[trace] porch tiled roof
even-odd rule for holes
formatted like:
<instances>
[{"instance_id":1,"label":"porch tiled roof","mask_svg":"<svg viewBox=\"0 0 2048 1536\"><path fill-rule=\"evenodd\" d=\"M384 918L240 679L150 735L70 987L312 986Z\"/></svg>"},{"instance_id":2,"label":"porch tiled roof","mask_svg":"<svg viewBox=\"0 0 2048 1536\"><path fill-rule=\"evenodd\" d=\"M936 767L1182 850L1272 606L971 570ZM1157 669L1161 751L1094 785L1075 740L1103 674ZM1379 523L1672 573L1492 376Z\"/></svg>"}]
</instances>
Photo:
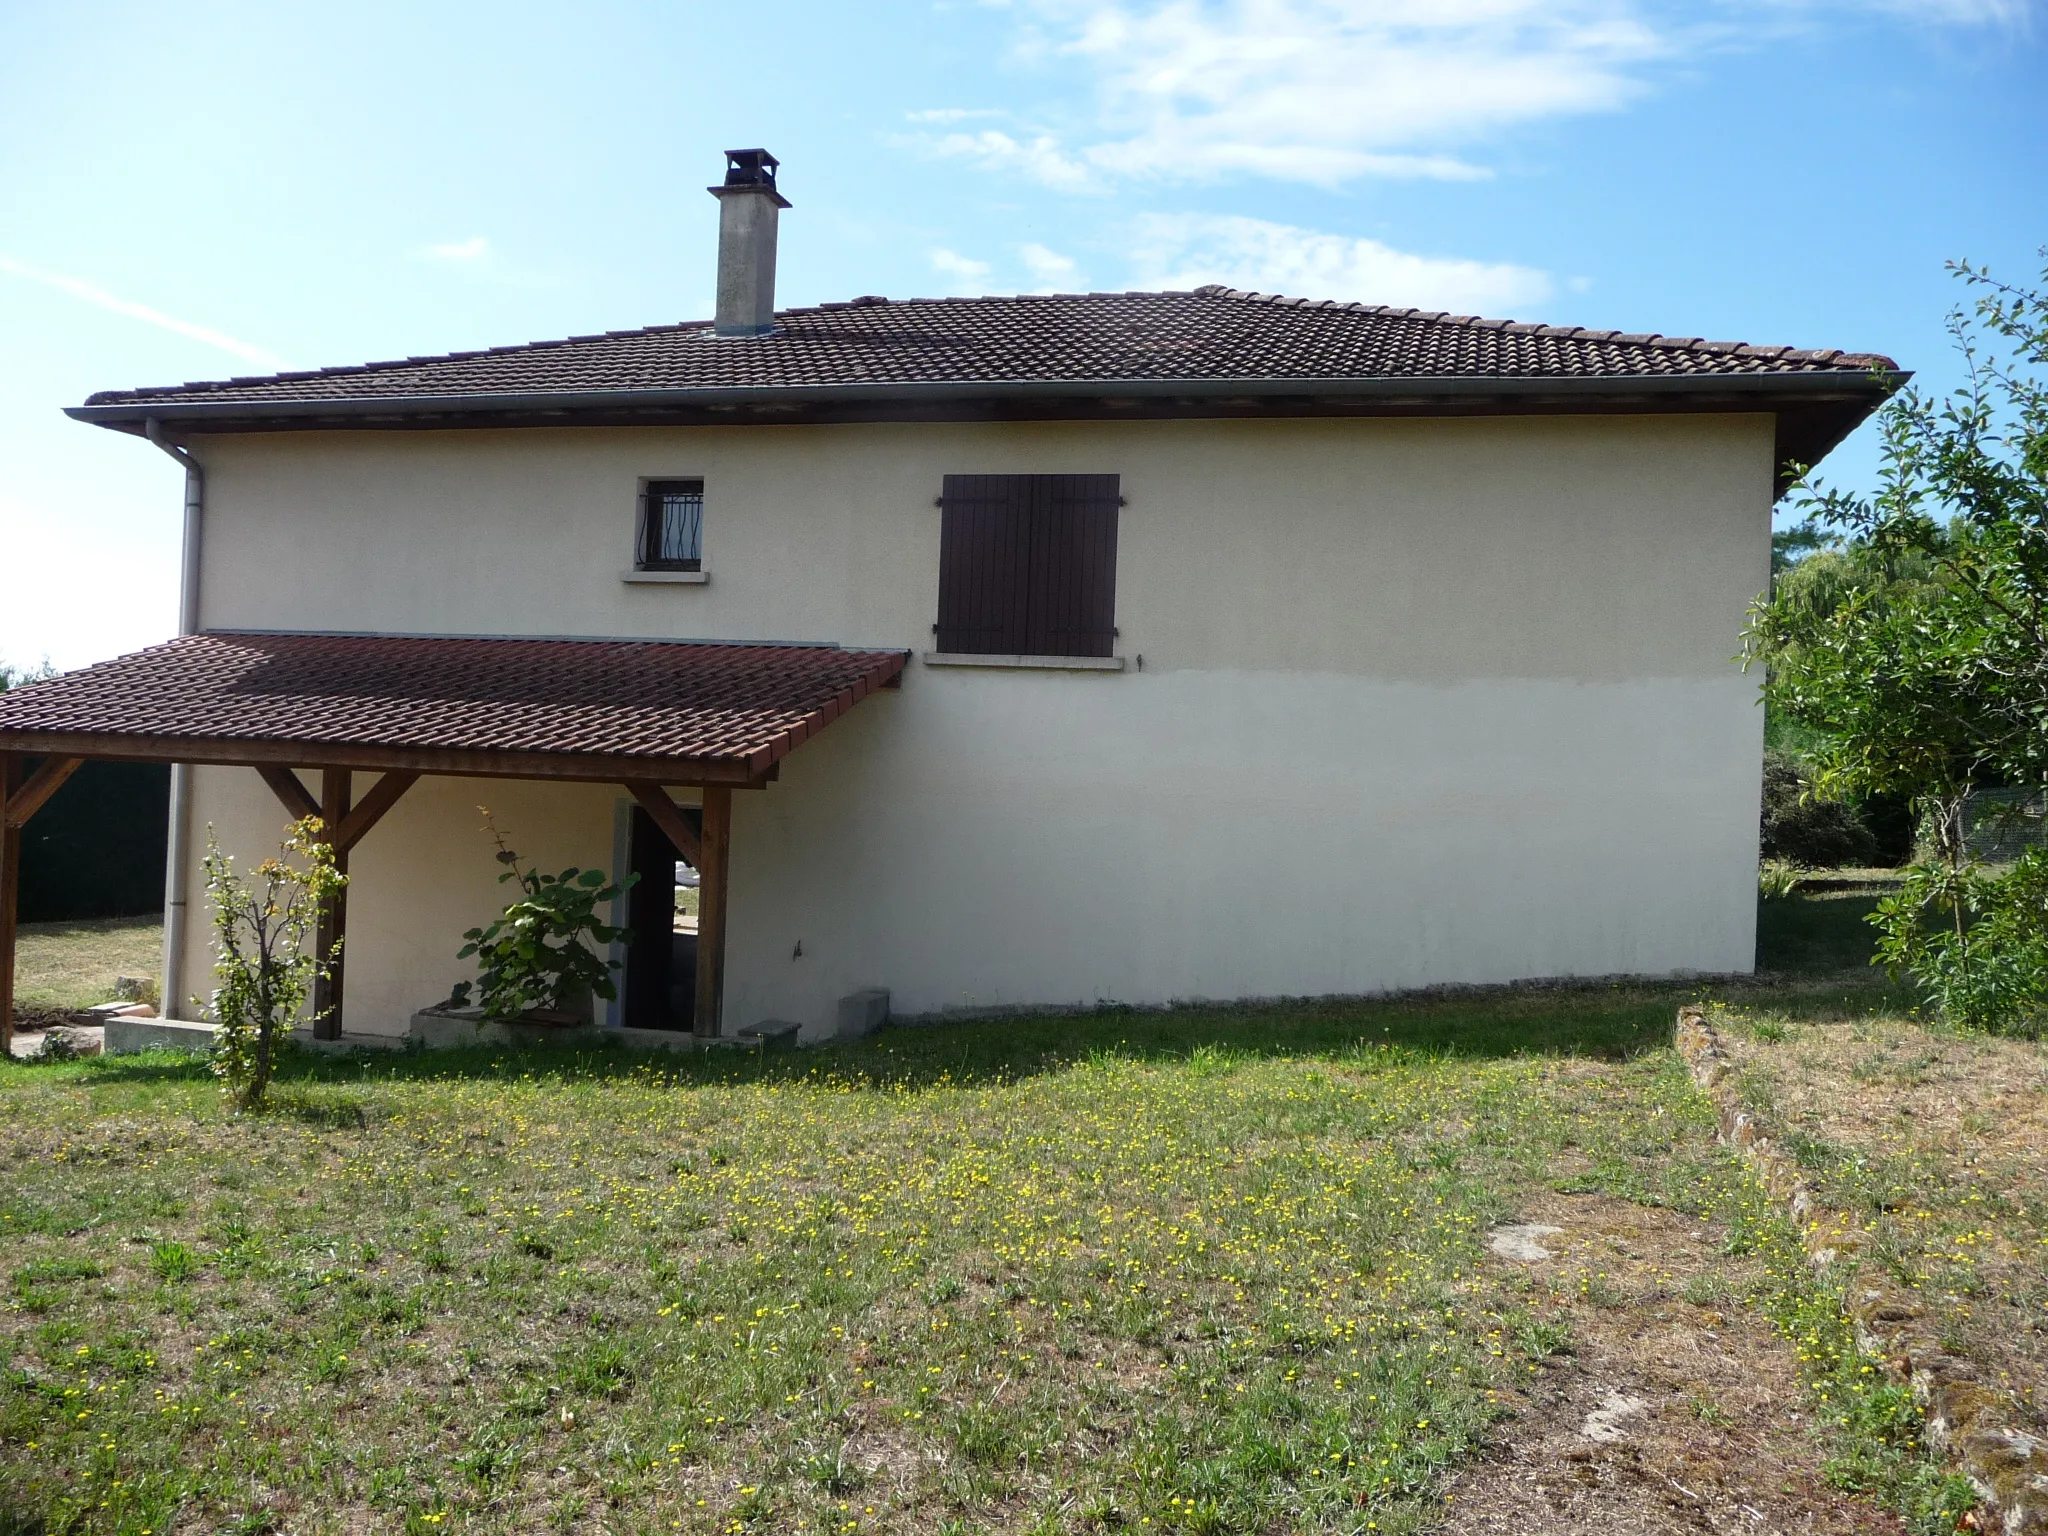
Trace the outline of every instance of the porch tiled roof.
<instances>
[{"instance_id":1,"label":"porch tiled roof","mask_svg":"<svg viewBox=\"0 0 2048 1536\"><path fill-rule=\"evenodd\" d=\"M294 759L308 765L420 766L441 771L535 771L535 776L600 777L627 771L673 782L757 779L797 745L903 670L904 651L848 651L833 646L568 639L518 639L221 632L188 636L0 695L0 749L230 762Z\"/></svg>"}]
</instances>

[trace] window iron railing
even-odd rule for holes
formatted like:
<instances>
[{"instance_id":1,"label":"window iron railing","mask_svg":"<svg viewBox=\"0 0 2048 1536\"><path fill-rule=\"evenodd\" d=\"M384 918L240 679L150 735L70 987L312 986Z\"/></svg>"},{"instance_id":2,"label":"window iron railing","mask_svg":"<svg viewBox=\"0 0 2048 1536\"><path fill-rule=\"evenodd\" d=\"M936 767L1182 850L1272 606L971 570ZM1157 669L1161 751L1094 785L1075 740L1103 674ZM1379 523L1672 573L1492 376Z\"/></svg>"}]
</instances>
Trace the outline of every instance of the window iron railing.
<instances>
[{"instance_id":1,"label":"window iron railing","mask_svg":"<svg viewBox=\"0 0 2048 1536\"><path fill-rule=\"evenodd\" d=\"M701 570L704 497L702 481L649 482L646 493L639 564L642 569L692 571Z\"/></svg>"}]
</instances>

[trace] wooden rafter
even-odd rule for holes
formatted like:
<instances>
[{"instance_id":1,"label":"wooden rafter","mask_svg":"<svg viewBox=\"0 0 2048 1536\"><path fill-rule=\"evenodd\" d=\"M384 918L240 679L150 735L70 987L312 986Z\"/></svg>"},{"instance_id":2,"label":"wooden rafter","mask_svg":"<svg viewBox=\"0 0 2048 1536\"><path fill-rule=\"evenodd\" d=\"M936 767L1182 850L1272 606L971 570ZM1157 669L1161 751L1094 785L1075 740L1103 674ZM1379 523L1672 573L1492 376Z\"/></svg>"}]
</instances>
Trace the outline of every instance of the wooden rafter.
<instances>
[{"instance_id":1,"label":"wooden rafter","mask_svg":"<svg viewBox=\"0 0 2048 1536\"><path fill-rule=\"evenodd\" d=\"M291 768L280 764L262 763L255 765L256 770L291 815L294 822L319 816L321 812L319 801L308 791Z\"/></svg>"},{"instance_id":2,"label":"wooden rafter","mask_svg":"<svg viewBox=\"0 0 2048 1536\"><path fill-rule=\"evenodd\" d=\"M331 842L338 855L346 855L419 778L420 774L404 771L392 771L383 775L378 782L343 818Z\"/></svg>"},{"instance_id":3,"label":"wooden rafter","mask_svg":"<svg viewBox=\"0 0 2048 1536\"><path fill-rule=\"evenodd\" d=\"M46 758L38 769L5 798L4 823L9 830L19 831L63 784L81 764L83 758Z\"/></svg>"},{"instance_id":4,"label":"wooden rafter","mask_svg":"<svg viewBox=\"0 0 2048 1536\"><path fill-rule=\"evenodd\" d=\"M702 854L698 837L677 805L660 785L643 780L625 781L624 785L677 850L681 857L694 868L702 869Z\"/></svg>"}]
</instances>

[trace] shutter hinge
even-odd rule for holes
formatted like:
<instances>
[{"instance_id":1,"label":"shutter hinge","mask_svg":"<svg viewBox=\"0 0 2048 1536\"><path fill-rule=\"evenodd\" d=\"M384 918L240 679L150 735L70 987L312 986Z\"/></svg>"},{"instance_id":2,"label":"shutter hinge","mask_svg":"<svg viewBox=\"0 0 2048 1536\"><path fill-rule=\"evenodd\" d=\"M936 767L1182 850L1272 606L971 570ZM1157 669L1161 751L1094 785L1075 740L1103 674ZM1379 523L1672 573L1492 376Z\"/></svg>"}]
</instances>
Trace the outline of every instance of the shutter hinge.
<instances>
[{"instance_id":1,"label":"shutter hinge","mask_svg":"<svg viewBox=\"0 0 2048 1536\"><path fill-rule=\"evenodd\" d=\"M933 498L933 505L938 508L943 509L945 503L945 499L943 495Z\"/></svg>"}]
</instances>

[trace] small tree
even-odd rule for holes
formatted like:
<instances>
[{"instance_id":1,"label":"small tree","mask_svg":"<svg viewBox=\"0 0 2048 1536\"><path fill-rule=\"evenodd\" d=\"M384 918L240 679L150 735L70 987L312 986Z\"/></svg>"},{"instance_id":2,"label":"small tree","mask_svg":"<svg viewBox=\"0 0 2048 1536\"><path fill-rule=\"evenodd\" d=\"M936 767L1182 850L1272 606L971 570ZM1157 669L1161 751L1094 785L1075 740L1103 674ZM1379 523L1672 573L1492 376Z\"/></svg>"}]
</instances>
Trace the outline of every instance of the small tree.
<instances>
[{"instance_id":1,"label":"small tree","mask_svg":"<svg viewBox=\"0 0 2048 1536\"><path fill-rule=\"evenodd\" d=\"M277 856L263 860L245 881L209 831L203 874L214 911L216 985L208 1010L220 1026L211 1065L240 1111L260 1110L274 1065L277 1041L303 1008L315 977L325 975L341 948L339 939L326 956L315 954L309 944L322 905L347 883L336 870L320 818L311 816L291 826Z\"/></svg>"},{"instance_id":2,"label":"small tree","mask_svg":"<svg viewBox=\"0 0 2048 1536\"><path fill-rule=\"evenodd\" d=\"M1767 690L1774 706L1816 733L1814 791L1842 798L1900 795L1911 798L1925 832L1926 856L1873 918L1886 933L1878 958L1917 977L1951 1020L1976 1027L2032 1028L2048 998L2047 949L2040 934L2045 869L2033 855L2003 875L1982 869L1970 851L1965 802L1978 785L2048 788L2048 381L2048 294L1999 283L1964 263L1953 269L1982 294L1972 312L1952 314L1949 326L1965 365L1965 382L1944 399L1905 389L1884 408L1880 488L1870 497L1808 487L1801 502L1830 547L1800 562L1752 612L1744 655L1768 665Z\"/></svg>"},{"instance_id":3,"label":"small tree","mask_svg":"<svg viewBox=\"0 0 2048 1536\"><path fill-rule=\"evenodd\" d=\"M636 873L609 884L604 871L572 868L555 875L524 867L485 809L486 827L498 844L497 861L506 866L499 883L517 882L523 894L488 926L469 930L457 958L479 958L478 998L488 1018L508 1021L542 1008L566 1012L593 996L610 1000L617 995L608 963L589 948L584 940L603 945L631 938L629 929L608 924L598 916L598 908L615 900L639 880ZM472 984L465 981L456 985L450 1001L460 1006L467 1002Z\"/></svg>"}]
</instances>

